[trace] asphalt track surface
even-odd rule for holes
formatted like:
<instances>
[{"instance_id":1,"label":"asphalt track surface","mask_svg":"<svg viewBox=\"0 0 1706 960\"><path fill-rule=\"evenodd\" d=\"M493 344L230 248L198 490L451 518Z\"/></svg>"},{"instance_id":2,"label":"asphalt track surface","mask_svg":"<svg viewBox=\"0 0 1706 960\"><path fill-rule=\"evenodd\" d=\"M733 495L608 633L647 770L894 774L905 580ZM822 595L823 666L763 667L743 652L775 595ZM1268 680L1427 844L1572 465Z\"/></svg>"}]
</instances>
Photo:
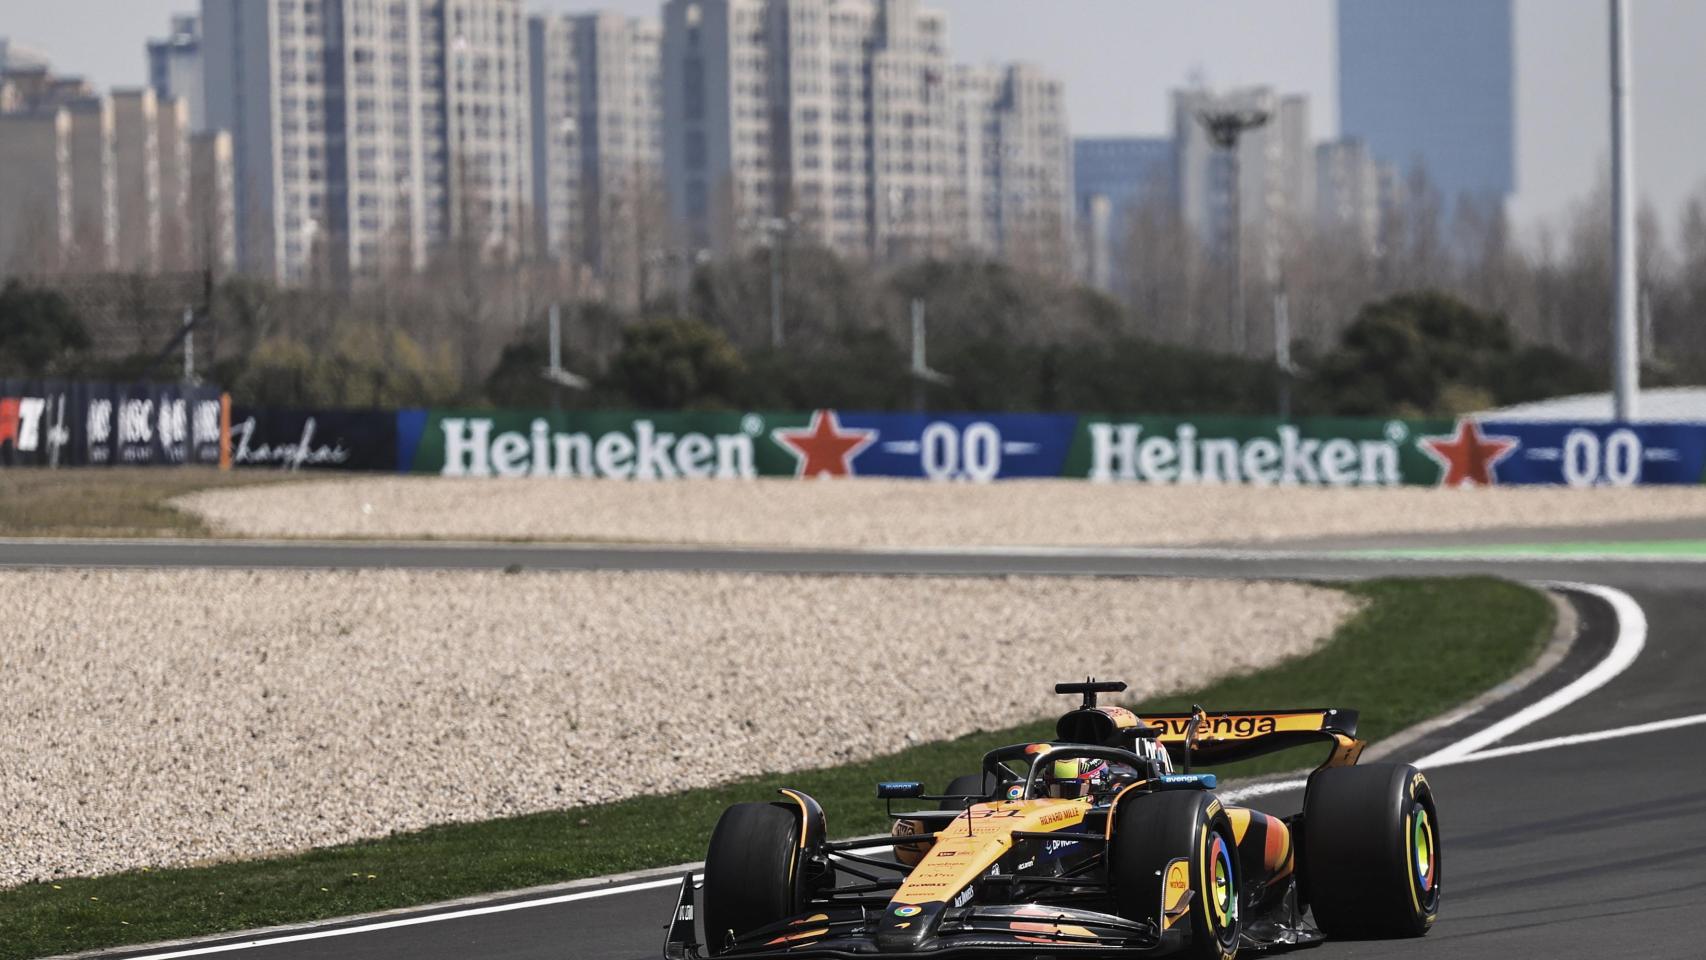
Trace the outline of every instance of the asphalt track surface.
<instances>
[{"instance_id":1,"label":"asphalt track surface","mask_svg":"<svg viewBox=\"0 0 1706 960\"><path fill-rule=\"evenodd\" d=\"M1706 726L1695 725L1438 767L1429 773L1441 806L1444 900L1441 919L1428 937L1414 941L1329 943L1301 955L1313 958L1639 958L1693 960L1706 956L1701 915L1706 896ZM805 573L1162 576L1334 579L1489 572L1514 579L1602 584L1626 591L1645 613L1646 647L1627 669L1591 694L1493 745L1500 748L1706 714L1706 563L1590 559L1372 559L1313 550L921 552L883 553L571 547L175 543L65 544L0 541L0 566L164 566L596 569L710 569ZM111 957L229 957L238 960L473 960L623 960L658 957L675 890L653 883L647 889L545 894L542 906L523 900L386 917L383 924L334 925L232 941L113 953ZM1560 666L1522 694L1412 745L1400 759L1425 757L1567 685L1607 656L1619 634L1619 619L1605 599L1572 592L1584 628L1581 640ZM1275 813L1291 813L1301 802L1296 790L1250 801ZM1495 532L1485 542L1515 542Z\"/></svg>"}]
</instances>

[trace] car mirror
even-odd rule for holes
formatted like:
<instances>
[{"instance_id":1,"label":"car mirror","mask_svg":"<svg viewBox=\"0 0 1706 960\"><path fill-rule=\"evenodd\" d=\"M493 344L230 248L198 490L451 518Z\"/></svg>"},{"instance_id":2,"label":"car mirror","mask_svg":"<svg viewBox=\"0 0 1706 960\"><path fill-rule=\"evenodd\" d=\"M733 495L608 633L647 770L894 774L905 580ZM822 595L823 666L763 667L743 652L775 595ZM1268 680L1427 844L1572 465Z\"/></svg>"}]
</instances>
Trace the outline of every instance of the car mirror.
<instances>
[{"instance_id":1,"label":"car mirror","mask_svg":"<svg viewBox=\"0 0 1706 960\"><path fill-rule=\"evenodd\" d=\"M914 781L879 782L877 789L877 799L906 799L922 797L924 793L924 788L922 783Z\"/></svg>"}]
</instances>

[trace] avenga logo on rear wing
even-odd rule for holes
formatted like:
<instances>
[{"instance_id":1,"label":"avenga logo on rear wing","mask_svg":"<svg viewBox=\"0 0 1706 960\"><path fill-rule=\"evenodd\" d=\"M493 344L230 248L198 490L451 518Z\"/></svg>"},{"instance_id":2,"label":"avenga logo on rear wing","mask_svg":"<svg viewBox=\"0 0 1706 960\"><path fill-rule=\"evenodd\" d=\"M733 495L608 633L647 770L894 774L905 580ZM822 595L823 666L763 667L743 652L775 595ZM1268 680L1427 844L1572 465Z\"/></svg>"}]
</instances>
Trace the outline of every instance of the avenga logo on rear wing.
<instances>
[{"instance_id":1,"label":"avenga logo on rear wing","mask_svg":"<svg viewBox=\"0 0 1706 960\"><path fill-rule=\"evenodd\" d=\"M1283 732L1334 732L1355 733L1356 711L1329 709L1305 711L1239 711L1204 714L1196 730L1196 737L1209 739L1248 738ZM1146 714L1141 718L1144 723L1161 731L1160 740L1165 741L1183 741L1189 733L1193 713Z\"/></svg>"},{"instance_id":2,"label":"avenga logo on rear wing","mask_svg":"<svg viewBox=\"0 0 1706 960\"><path fill-rule=\"evenodd\" d=\"M1324 766L1354 765L1365 743L1355 737L1359 712L1348 709L1315 709L1311 710L1287 710L1160 713L1142 715L1143 723L1159 731L1157 738L1178 761L1194 761L1211 764L1232 762L1316 742L1328 743L1334 746Z\"/></svg>"}]
</instances>

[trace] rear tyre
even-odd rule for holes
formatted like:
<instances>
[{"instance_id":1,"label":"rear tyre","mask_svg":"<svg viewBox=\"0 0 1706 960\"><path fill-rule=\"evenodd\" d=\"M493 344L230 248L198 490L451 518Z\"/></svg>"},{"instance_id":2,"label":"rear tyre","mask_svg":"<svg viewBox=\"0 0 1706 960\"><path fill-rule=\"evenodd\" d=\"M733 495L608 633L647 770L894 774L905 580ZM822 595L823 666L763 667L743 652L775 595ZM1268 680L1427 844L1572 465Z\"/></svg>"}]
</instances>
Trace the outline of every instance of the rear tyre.
<instances>
[{"instance_id":1,"label":"rear tyre","mask_svg":"<svg viewBox=\"0 0 1706 960\"><path fill-rule=\"evenodd\" d=\"M1404 763L1323 769L1311 776L1304 803L1304 837L1299 865L1301 885L1320 929L1330 937L1343 939L1420 937L1425 934L1436 919L1440 901L1441 862L1438 817L1431 789L1421 771Z\"/></svg>"},{"instance_id":2,"label":"rear tyre","mask_svg":"<svg viewBox=\"0 0 1706 960\"><path fill-rule=\"evenodd\" d=\"M1232 827L1221 805L1208 792L1180 790L1133 796L1118 801L1109 852L1110 877L1117 913L1128 920L1163 923L1165 935L1181 930L1186 933L1184 948L1177 955L1198 960L1229 960L1236 956L1242 928L1239 894L1241 879ZM1186 909L1169 920L1166 908L1183 903Z\"/></svg>"},{"instance_id":3,"label":"rear tyre","mask_svg":"<svg viewBox=\"0 0 1706 960\"><path fill-rule=\"evenodd\" d=\"M946 795L971 795L980 797L984 800L994 800L997 783L994 776L986 772L984 773L962 775L951 781L943 792ZM964 810L977 801L957 800L943 800L938 802L940 810Z\"/></svg>"},{"instance_id":4,"label":"rear tyre","mask_svg":"<svg viewBox=\"0 0 1706 960\"><path fill-rule=\"evenodd\" d=\"M782 921L797 912L803 880L800 869L800 815L790 808L771 803L742 803L727 808L713 831L705 863L703 886L705 941L712 957L723 953L730 941L757 929Z\"/></svg>"}]
</instances>

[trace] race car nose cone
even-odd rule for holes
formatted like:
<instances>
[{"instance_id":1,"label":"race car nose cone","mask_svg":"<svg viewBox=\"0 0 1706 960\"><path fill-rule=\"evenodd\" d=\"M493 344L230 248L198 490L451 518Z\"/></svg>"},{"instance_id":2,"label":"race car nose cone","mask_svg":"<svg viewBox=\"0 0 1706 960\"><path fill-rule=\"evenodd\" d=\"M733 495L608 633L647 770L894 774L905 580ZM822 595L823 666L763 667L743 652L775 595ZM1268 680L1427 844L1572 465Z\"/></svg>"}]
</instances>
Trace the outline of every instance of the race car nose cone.
<instances>
[{"instance_id":1,"label":"race car nose cone","mask_svg":"<svg viewBox=\"0 0 1706 960\"><path fill-rule=\"evenodd\" d=\"M912 904L895 902L888 905L878 927L874 940L879 952L888 953L916 953L928 937L932 936L941 920L946 904L939 902Z\"/></svg>"}]
</instances>

